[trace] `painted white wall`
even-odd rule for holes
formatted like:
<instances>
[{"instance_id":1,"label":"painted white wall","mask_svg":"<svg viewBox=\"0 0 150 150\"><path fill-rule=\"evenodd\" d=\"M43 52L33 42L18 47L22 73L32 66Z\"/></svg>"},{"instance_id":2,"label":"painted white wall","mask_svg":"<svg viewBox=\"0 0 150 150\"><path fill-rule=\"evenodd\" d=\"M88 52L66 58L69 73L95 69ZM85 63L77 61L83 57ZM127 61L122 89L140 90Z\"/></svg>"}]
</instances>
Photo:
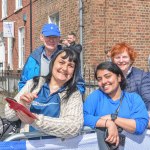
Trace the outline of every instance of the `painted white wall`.
<instances>
[{"instance_id":1,"label":"painted white wall","mask_svg":"<svg viewBox=\"0 0 150 150\"><path fill-rule=\"evenodd\" d=\"M3 42L0 42L0 63L3 63L3 68L0 68L0 70L4 69L5 67L5 47Z\"/></svg>"}]
</instances>

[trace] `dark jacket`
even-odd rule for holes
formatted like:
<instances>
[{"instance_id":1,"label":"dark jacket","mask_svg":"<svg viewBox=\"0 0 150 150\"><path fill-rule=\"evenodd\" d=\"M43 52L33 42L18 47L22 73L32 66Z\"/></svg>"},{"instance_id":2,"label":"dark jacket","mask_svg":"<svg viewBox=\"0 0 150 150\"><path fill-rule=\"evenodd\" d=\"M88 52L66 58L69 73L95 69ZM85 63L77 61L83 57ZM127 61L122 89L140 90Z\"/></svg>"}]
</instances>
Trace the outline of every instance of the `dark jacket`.
<instances>
[{"instance_id":1,"label":"dark jacket","mask_svg":"<svg viewBox=\"0 0 150 150\"><path fill-rule=\"evenodd\" d=\"M131 92L135 92L139 94L142 98L144 102L146 105L148 111L150 111L150 74L148 72L144 72L144 71L137 68L133 67L131 71L127 76L127 78L126 76L127 82L126 91Z\"/></svg>"},{"instance_id":2,"label":"dark jacket","mask_svg":"<svg viewBox=\"0 0 150 150\"><path fill-rule=\"evenodd\" d=\"M68 47L72 49L80 55L81 51L82 51L82 47L81 44L77 44L74 42L70 44L71 45Z\"/></svg>"}]
</instances>

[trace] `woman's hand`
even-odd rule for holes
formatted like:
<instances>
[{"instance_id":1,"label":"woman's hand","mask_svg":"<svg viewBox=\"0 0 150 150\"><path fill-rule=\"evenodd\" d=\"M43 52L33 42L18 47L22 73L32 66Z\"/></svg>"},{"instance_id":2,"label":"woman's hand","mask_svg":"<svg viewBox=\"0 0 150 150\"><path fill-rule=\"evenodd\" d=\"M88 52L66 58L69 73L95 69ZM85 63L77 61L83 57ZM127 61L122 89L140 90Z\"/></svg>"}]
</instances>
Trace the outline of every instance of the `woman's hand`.
<instances>
[{"instance_id":1,"label":"woman's hand","mask_svg":"<svg viewBox=\"0 0 150 150\"><path fill-rule=\"evenodd\" d=\"M21 111L16 111L16 113L19 119L24 123L28 124L32 124L33 123L35 119L34 119L31 117L30 117L23 112ZM34 115L35 115L35 114L34 113Z\"/></svg>"},{"instance_id":2,"label":"woman's hand","mask_svg":"<svg viewBox=\"0 0 150 150\"><path fill-rule=\"evenodd\" d=\"M118 130L116 125L113 121L109 120L107 120L106 126L108 130L108 137L104 140L112 144L115 143L116 145L116 147L119 143L119 139Z\"/></svg>"},{"instance_id":3,"label":"woman's hand","mask_svg":"<svg viewBox=\"0 0 150 150\"><path fill-rule=\"evenodd\" d=\"M21 103L26 106L26 105L31 103L36 97L37 99L37 94L35 93L26 93L21 96L20 97Z\"/></svg>"}]
</instances>

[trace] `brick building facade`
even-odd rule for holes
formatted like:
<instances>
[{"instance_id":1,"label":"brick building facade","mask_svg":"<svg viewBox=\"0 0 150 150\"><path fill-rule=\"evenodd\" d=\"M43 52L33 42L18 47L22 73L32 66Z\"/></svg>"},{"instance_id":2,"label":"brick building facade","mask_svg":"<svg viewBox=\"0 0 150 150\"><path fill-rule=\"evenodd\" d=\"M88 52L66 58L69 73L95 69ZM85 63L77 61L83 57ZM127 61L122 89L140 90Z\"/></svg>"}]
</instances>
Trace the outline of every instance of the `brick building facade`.
<instances>
[{"instance_id":1,"label":"brick building facade","mask_svg":"<svg viewBox=\"0 0 150 150\"><path fill-rule=\"evenodd\" d=\"M106 60L105 51L108 50L113 45L117 42L125 41L129 43L136 49L138 53L138 57L134 65L146 70L148 69L148 57L150 53L150 2L147 0L121 0L123 1L115 0L50 0L32 0L32 48L35 48L41 44L39 37L41 28L43 24L49 22L53 16L58 15L58 20L62 36L62 38L66 37L69 32L73 31L77 34L78 42L82 41L83 49L83 53L82 58L83 66L87 68L91 68L100 62ZM13 48L12 52L13 58L13 70L22 69L18 67L18 29L23 26L25 30L25 35L24 42L25 40L24 55L24 63L31 51L30 40L30 28L31 30L30 21L30 0L22 0L22 8L15 12L15 1L11 1L7 0L8 10L7 17L3 18L1 16L1 11L0 14L1 19L0 24L0 33L3 29L3 21L14 21L15 31L15 36L13 42ZM4 38L5 52L5 68L7 65L7 38ZM1 6L2 0L1 0L0 4ZM23 18L26 17L26 20Z\"/></svg>"},{"instance_id":2,"label":"brick building facade","mask_svg":"<svg viewBox=\"0 0 150 150\"><path fill-rule=\"evenodd\" d=\"M22 49L25 51L21 54L25 56L22 58L25 63L25 60L28 56L30 52L30 37L29 39L30 33L30 0L22 0L22 7L18 8L17 7L15 1L13 1L7 0L7 3L6 2L7 7L7 15L4 17L2 17L2 12L0 12L0 19L1 17L0 26L0 32L4 33L3 32L3 22L14 22L14 38L12 38L12 52L9 51L9 42L8 44L9 38L4 37L5 53L5 57L4 68L7 69L8 63L12 63L13 64L8 64L11 66L9 66L11 70L21 70L23 66L19 66L19 62L19 58L18 58L20 54L19 54ZM21 41L24 42L24 48L20 49L20 52L18 49L19 45L19 41L20 42L18 38L19 36L19 30L23 28L24 28L24 39ZM12 58L8 58L9 52L13 56L9 56L9 57L13 57ZM2 6L2 0L0 2L0 6ZM8 61L12 61L13 62L8 62ZM10 49L11 51L11 48Z\"/></svg>"}]
</instances>

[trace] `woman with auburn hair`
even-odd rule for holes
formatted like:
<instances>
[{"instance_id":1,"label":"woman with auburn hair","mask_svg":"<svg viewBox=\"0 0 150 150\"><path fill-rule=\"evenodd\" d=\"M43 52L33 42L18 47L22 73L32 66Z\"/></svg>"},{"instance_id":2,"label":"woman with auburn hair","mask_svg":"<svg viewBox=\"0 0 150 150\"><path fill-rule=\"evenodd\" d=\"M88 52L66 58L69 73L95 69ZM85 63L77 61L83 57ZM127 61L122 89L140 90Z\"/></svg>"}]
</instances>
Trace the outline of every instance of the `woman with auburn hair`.
<instances>
[{"instance_id":1,"label":"woman with auburn hair","mask_svg":"<svg viewBox=\"0 0 150 150\"><path fill-rule=\"evenodd\" d=\"M150 111L150 78L148 72L145 72L136 67L133 67L133 63L134 63L137 56L137 54L133 47L132 47L128 44L124 42L120 43L118 43L114 46L112 47L111 52L111 58L112 62L116 63L118 66L122 71L127 81L127 85L125 90L129 92L135 92L139 94L142 98L146 106L148 111ZM150 124L149 122L149 126L150 128Z\"/></svg>"}]
</instances>

